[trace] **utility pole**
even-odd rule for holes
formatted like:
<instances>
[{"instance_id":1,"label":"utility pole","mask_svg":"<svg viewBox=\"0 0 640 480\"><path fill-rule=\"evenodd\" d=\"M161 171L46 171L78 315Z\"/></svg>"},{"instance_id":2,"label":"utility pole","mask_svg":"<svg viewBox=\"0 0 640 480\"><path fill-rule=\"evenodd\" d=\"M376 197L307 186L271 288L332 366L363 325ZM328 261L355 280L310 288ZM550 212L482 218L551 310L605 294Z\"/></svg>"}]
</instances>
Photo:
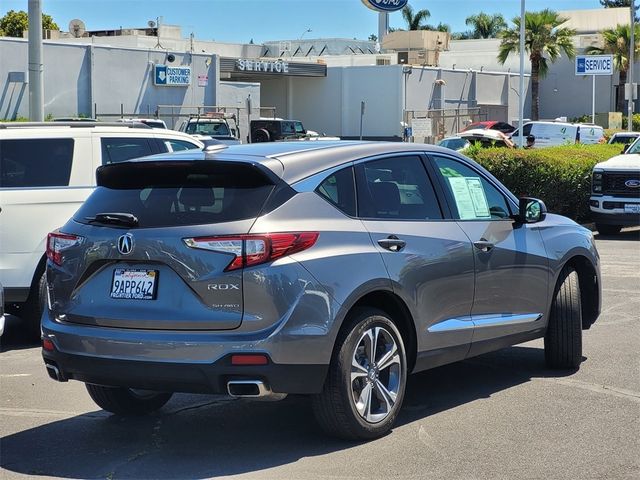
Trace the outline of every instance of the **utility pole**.
<instances>
[{"instance_id":1,"label":"utility pole","mask_svg":"<svg viewBox=\"0 0 640 480\"><path fill-rule=\"evenodd\" d=\"M520 31L520 61L519 84L519 123L518 127L519 131L518 144L518 148L523 148L524 144L523 128L524 120L524 102L525 98L524 85L524 60L526 52L525 51L525 0L521 0Z\"/></svg>"},{"instance_id":2,"label":"utility pole","mask_svg":"<svg viewBox=\"0 0 640 480\"><path fill-rule=\"evenodd\" d=\"M633 131L633 125L634 95L635 94L634 85L635 39L635 0L630 1L630 42L629 65L628 74L629 72L629 82L628 113L628 130Z\"/></svg>"},{"instance_id":3,"label":"utility pole","mask_svg":"<svg viewBox=\"0 0 640 480\"><path fill-rule=\"evenodd\" d=\"M31 121L44 121L44 99L43 76L43 42L42 15L41 0L28 0L28 44L29 96L29 117Z\"/></svg>"}]
</instances>

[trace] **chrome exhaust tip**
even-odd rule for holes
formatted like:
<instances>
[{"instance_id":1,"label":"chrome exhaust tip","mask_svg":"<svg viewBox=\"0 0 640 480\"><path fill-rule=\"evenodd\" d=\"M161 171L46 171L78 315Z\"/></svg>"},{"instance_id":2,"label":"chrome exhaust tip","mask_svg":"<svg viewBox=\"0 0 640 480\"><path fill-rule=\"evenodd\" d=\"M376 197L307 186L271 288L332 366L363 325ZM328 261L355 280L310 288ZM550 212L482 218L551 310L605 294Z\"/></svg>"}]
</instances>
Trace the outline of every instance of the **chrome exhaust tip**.
<instances>
[{"instance_id":1,"label":"chrome exhaust tip","mask_svg":"<svg viewBox=\"0 0 640 480\"><path fill-rule=\"evenodd\" d=\"M246 398L270 400L280 400L285 398L287 394L281 393L274 393L263 381L257 380L232 380L227 382L227 391L230 396L237 398Z\"/></svg>"},{"instance_id":2,"label":"chrome exhaust tip","mask_svg":"<svg viewBox=\"0 0 640 480\"><path fill-rule=\"evenodd\" d=\"M54 380L55 380L59 382L65 382L67 381L56 366L50 363L46 363L45 366L47 370L48 375Z\"/></svg>"}]
</instances>

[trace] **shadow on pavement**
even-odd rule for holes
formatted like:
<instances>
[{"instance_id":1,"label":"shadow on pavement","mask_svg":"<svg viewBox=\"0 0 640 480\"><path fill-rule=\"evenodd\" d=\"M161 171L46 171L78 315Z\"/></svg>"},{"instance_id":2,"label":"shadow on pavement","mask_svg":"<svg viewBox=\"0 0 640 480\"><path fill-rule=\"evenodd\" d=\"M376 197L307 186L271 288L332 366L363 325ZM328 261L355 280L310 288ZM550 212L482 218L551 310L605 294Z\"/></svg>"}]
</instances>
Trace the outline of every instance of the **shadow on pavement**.
<instances>
[{"instance_id":1,"label":"shadow on pavement","mask_svg":"<svg viewBox=\"0 0 640 480\"><path fill-rule=\"evenodd\" d=\"M309 403L304 397L292 396L280 402L252 402L217 396L178 395L158 414L140 418L119 418L100 411L60 420L1 438L1 467L10 471L31 475L42 475L71 478L125 478L134 479L203 478L259 471L296 462L300 459L356 447L359 443L340 441L324 436L316 425ZM419 374L410 377L404 407L397 423L404 425L475 400L488 397L502 390L527 382L532 378L553 376L544 366L544 355L542 349L518 346ZM562 377L574 372L558 372Z\"/></svg>"},{"instance_id":2,"label":"shadow on pavement","mask_svg":"<svg viewBox=\"0 0 640 480\"><path fill-rule=\"evenodd\" d=\"M18 316L7 314L5 317L5 329L3 334L0 338L0 352L30 348L37 346L39 342L29 337L27 329L22 325L22 321Z\"/></svg>"},{"instance_id":3,"label":"shadow on pavement","mask_svg":"<svg viewBox=\"0 0 640 480\"><path fill-rule=\"evenodd\" d=\"M634 228L624 229L619 233L614 235L610 235L600 234L599 232L595 232L595 240L606 240L629 241L636 241L640 240L640 229L635 227Z\"/></svg>"}]
</instances>

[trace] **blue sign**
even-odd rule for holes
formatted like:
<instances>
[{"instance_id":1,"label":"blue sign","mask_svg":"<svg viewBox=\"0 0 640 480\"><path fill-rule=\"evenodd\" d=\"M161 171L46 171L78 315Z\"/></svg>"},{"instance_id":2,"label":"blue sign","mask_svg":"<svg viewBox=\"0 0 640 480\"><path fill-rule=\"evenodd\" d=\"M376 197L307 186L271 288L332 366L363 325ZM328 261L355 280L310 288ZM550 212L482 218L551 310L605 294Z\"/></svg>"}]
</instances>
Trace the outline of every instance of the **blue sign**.
<instances>
[{"instance_id":1,"label":"blue sign","mask_svg":"<svg viewBox=\"0 0 640 480\"><path fill-rule=\"evenodd\" d=\"M612 55L578 55L576 58L576 64L575 75L613 75L613 59Z\"/></svg>"},{"instance_id":2,"label":"blue sign","mask_svg":"<svg viewBox=\"0 0 640 480\"><path fill-rule=\"evenodd\" d=\"M189 86L191 83L191 67L186 66L174 67L157 64L154 67L154 84L158 86Z\"/></svg>"},{"instance_id":3,"label":"blue sign","mask_svg":"<svg viewBox=\"0 0 640 480\"><path fill-rule=\"evenodd\" d=\"M400 10L408 4L408 0L361 0L368 8L380 12L392 12Z\"/></svg>"}]
</instances>

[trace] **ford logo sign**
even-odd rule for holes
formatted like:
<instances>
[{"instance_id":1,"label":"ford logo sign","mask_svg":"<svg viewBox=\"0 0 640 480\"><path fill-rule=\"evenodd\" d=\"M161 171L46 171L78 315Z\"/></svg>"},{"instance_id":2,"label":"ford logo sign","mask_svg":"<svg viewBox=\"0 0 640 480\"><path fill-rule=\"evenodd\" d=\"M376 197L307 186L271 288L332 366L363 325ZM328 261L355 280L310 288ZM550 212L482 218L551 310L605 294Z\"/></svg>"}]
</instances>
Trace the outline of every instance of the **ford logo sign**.
<instances>
[{"instance_id":1,"label":"ford logo sign","mask_svg":"<svg viewBox=\"0 0 640 480\"><path fill-rule=\"evenodd\" d=\"M408 0L362 0L363 4L369 8L376 11L381 12L392 12L400 10L408 4Z\"/></svg>"},{"instance_id":2,"label":"ford logo sign","mask_svg":"<svg viewBox=\"0 0 640 480\"><path fill-rule=\"evenodd\" d=\"M640 188L640 180L636 179L630 179L626 181L625 182L625 186L629 188Z\"/></svg>"}]
</instances>

